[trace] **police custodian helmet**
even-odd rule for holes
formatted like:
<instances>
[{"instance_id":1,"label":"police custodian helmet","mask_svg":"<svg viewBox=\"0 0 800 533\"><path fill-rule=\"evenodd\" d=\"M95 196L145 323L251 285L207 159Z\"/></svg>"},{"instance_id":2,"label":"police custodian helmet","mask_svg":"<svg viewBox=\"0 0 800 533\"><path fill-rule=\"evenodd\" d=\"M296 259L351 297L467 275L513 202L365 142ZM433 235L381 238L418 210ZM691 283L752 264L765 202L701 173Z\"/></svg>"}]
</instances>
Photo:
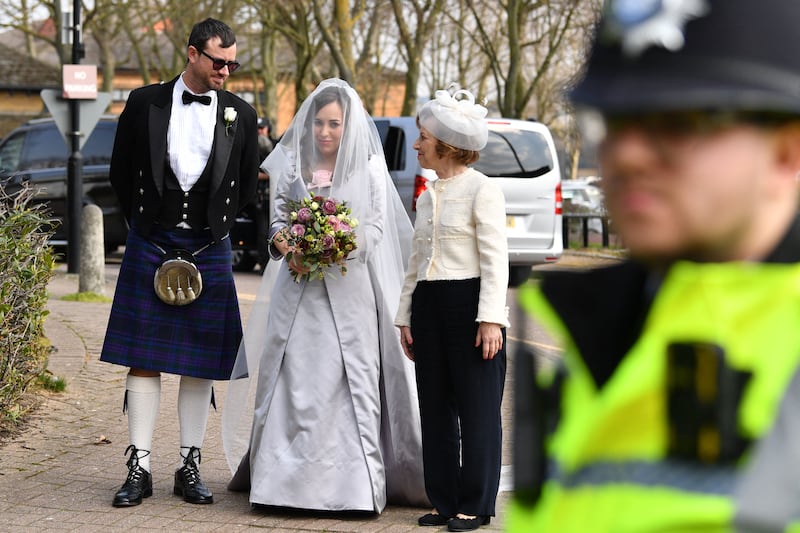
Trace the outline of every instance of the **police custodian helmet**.
<instances>
[{"instance_id":1,"label":"police custodian helmet","mask_svg":"<svg viewBox=\"0 0 800 533\"><path fill-rule=\"evenodd\" d=\"M570 97L575 105L592 107L607 113L684 110L730 110L774 112L800 114L800 0L608 0L590 55L584 77L571 92Z\"/></svg>"}]
</instances>

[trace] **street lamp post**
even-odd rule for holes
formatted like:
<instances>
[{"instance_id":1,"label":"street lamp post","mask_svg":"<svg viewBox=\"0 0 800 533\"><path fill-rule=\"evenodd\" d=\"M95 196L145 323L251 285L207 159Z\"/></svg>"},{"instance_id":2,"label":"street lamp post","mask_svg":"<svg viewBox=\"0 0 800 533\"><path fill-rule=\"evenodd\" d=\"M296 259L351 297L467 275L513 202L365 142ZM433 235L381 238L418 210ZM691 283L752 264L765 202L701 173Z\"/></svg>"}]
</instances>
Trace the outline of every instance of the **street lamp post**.
<instances>
[{"instance_id":1,"label":"street lamp post","mask_svg":"<svg viewBox=\"0 0 800 533\"><path fill-rule=\"evenodd\" d=\"M76 99L70 99L70 105L71 125L70 129L71 145L71 150L68 162L68 177L67 198L68 202L67 217L68 243L67 260L68 273L78 273L80 269L80 236L82 200L83 195L82 184L82 155L80 151L80 101ZM80 32L80 0L73 0L72 27L72 64L79 64L83 54Z\"/></svg>"}]
</instances>

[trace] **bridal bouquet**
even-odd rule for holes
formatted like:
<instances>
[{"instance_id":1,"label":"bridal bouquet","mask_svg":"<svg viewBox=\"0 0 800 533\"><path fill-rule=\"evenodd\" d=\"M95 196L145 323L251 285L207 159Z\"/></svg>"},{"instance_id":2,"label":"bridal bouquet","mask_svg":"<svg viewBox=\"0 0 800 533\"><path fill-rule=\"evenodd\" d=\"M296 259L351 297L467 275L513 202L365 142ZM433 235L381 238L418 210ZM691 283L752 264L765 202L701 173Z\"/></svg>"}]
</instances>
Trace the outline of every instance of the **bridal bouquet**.
<instances>
[{"instance_id":1,"label":"bridal bouquet","mask_svg":"<svg viewBox=\"0 0 800 533\"><path fill-rule=\"evenodd\" d=\"M332 198L327 198L317 195L311 195L299 201L289 201L290 223L288 234L288 242L302 255L301 264L311 270L306 274L293 273L296 283L304 276L307 280L324 278L327 268L337 265L343 275L347 272L346 263L348 256L357 246L354 230L358 223L357 219L351 216L351 211L345 202L338 202ZM289 252L286 260L291 260L294 252Z\"/></svg>"}]
</instances>

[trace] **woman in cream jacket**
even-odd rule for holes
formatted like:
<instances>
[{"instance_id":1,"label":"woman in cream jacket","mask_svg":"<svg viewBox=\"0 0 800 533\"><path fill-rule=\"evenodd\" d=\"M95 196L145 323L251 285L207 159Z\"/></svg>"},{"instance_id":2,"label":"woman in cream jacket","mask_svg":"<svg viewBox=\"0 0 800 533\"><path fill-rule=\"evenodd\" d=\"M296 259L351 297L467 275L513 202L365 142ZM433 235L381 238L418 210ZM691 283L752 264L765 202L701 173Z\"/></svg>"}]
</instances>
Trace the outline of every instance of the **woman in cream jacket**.
<instances>
[{"instance_id":1,"label":"woman in cream jacket","mask_svg":"<svg viewBox=\"0 0 800 533\"><path fill-rule=\"evenodd\" d=\"M435 170L438 177L419 198L412 248L395 323L400 329L402 345L407 356L415 362L422 425L423 455L426 490L434 509L419 519L419 525L448 526L449 531L469 531L487 523L494 514L501 468L501 404L506 368L505 329L508 325L505 301L508 279L508 265L504 197L498 185L468 165L478 160L478 151L487 144L486 108L475 104L473 95L466 91L437 91L435 99L423 105L418 114L419 137L414 145L422 167Z\"/></svg>"}]
</instances>

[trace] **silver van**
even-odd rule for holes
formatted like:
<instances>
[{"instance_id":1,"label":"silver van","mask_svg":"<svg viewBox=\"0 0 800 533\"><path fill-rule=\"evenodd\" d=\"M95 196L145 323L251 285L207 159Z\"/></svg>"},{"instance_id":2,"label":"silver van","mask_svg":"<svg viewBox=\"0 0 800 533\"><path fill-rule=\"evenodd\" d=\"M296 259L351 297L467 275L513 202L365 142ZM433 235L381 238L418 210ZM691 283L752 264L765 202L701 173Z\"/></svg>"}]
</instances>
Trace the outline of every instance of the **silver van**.
<instances>
[{"instance_id":1,"label":"silver van","mask_svg":"<svg viewBox=\"0 0 800 533\"><path fill-rule=\"evenodd\" d=\"M561 177L559 162L551 133L545 125L534 121L496 118L487 119L489 130L489 140L473 167L491 178L498 179L506 200L507 232L509 251L509 286L516 286L527 279L532 265L558 261L563 251ZM416 199L425 188L425 182L436 179L435 172L419 167L413 144L419 134L414 117L373 118L383 143L388 167L409 216L414 220Z\"/></svg>"}]
</instances>

